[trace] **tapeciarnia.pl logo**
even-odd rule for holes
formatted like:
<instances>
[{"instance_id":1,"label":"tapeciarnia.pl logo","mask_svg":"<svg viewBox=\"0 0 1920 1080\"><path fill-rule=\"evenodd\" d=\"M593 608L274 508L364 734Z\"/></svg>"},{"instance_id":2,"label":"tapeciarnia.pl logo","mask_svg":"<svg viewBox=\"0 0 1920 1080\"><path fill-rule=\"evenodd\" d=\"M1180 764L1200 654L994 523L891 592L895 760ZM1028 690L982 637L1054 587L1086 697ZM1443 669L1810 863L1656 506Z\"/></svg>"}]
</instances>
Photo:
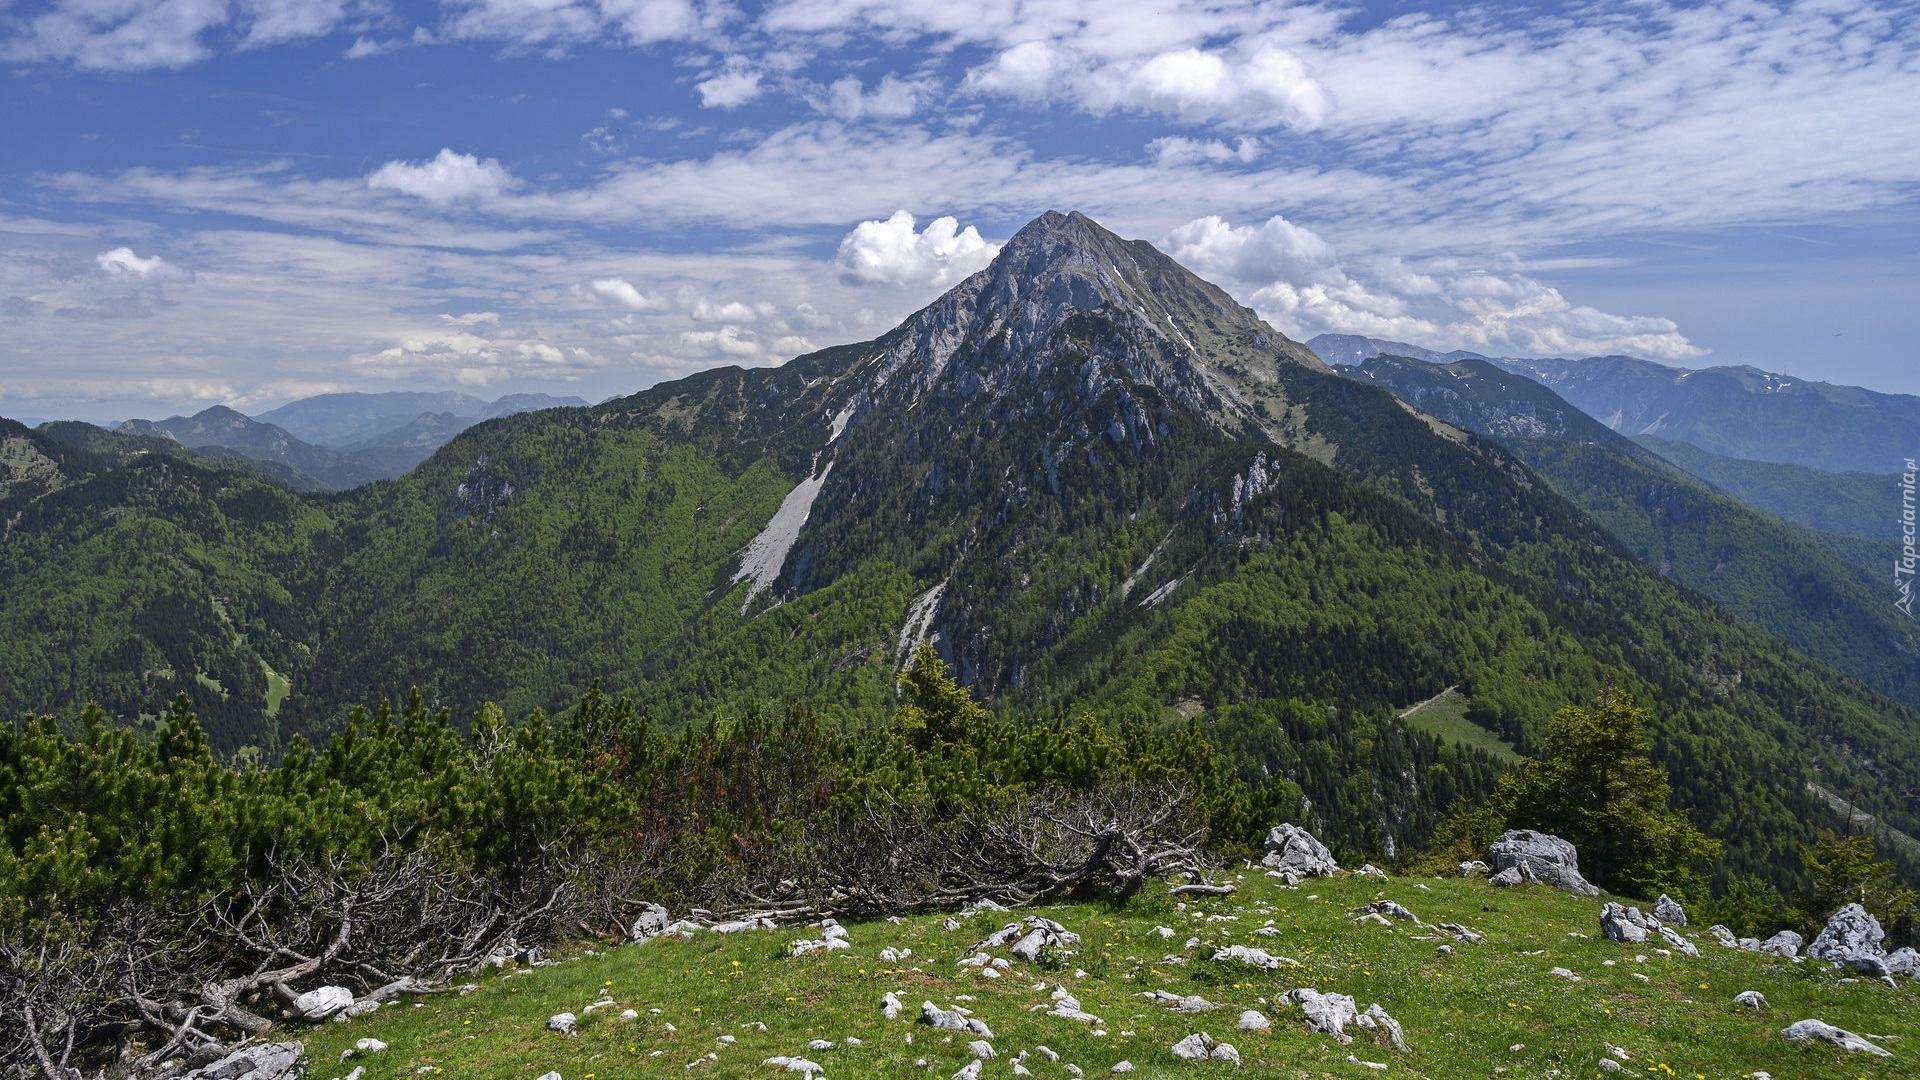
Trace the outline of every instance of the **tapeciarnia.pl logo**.
<instances>
[{"instance_id":1,"label":"tapeciarnia.pl logo","mask_svg":"<svg viewBox=\"0 0 1920 1080\"><path fill-rule=\"evenodd\" d=\"M1915 459L1905 459L1905 469L1901 476L1902 510L1900 520L1902 546L1900 558L1895 561L1894 568L1897 597L1894 605L1910 618L1914 617L1914 578L1920 558L1916 551L1916 474L1920 472Z\"/></svg>"}]
</instances>

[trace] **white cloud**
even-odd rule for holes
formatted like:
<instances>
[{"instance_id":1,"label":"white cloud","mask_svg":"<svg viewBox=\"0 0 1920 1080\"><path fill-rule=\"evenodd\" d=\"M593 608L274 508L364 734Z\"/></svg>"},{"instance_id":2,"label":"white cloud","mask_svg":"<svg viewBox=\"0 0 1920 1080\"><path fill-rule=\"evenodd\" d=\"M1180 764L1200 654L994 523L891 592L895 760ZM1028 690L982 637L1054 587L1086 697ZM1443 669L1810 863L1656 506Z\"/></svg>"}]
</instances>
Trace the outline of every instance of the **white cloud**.
<instances>
[{"instance_id":1,"label":"white cloud","mask_svg":"<svg viewBox=\"0 0 1920 1080\"><path fill-rule=\"evenodd\" d=\"M213 43L237 36L236 48L246 49L311 39L331 33L360 8L364 0L54 0L44 11L16 20L14 33L0 45L0 56L17 61L65 63L87 70L128 71L185 67L213 56Z\"/></svg>"},{"instance_id":2,"label":"white cloud","mask_svg":"<svg viewBox=\"0 0 1920 1080\"><path fill-rule=\"evenodd\" d=\"M1264 45L1245 55L1193 47L1174 49L1139 57L1105 58L1077 51L1068 43L1024 42L1002 52L968 74L965 86L978 92L1005 95L1028 101L1065 101L1098 114L1125 108L1155 113L1192 123L1217 123L1245 129L1286 127L1310 132L1324 123L1330 108L1328 93L1292 52Z\"/></svg>"},{"instance_id":3,"label":"white cloud","mask_svg":"<svg viewBox=\"0 0 1920 1080\"><path fill-rule=\"evenodd\" d=\"M1164 251L1199 274L1226 287L1288 335L1304 339L1323 332L1351 333L1392 339L1444 350L1457 348L1508 355L1581 355L1621 353L1680 360L1702 354L1668 318L1616 315L1567 301L1558 290L1521 273L1498 273L1442 259L1423 269L1397 259L1381 260L1364 271L1348 272L1332 246L1316 233L1276 215L1259 225L1237 226L1211 215L1176 228L1162 242Z\"/></svg>"},{"instance_id":4,"label":"white cloud","mask_svg":"<svg viewBox=\"0 0 1920 1080\"><path fill-rule=\"evenodd\" d=\"M515 186L517 182L496 159L482 161L472 154L458 154L444 147L435 158L417 164L399 161L389 161L367 177L366 184L369 189L395 191L416 197L436 206L444 206L461 201L497 198Z\"/></svg>"},{"instance_id":5,"label":"white cloud","mask_svg":"<svg viewBox=\"0 0 1920 1080\"><path fill-rule=\"evenodd\" d=\"M169 265L163 258L157 255L141 258L129 247L124 246L98 253L94 260L97 267L110 278L119 277L155 282L172 281L191 281L194 277L191 273Z\"/></svg>"},{"instance_id":6,"label":"white cloud","mask_svg":"<svg viewBox=\"0 0 1920 1080\"><path fill-rule=\"evenodd\" d=\"M924 285L950 285L985 267L999 250L997 245L983 239L973 225L960 230L956 219L950 216L937 217L916 233L914 215L901 209L886 219L861 222L843 238L834 258L844 280L865 284Z\"/></svg>"},{"instance_id":7,"label":"white cloud","mask_svg":"<svg viewBox=\"0 0 1920 1080\"><path fill-rule=\"evenodd\" d=\"M1258 138L1247 136L1239 137L1232 146L1219 140L1200 140L1177 136L1166 136L1150 141L1146 148L1160 167L1177 166L1198 162L1228 163L1235 162L1246 164L1258 159L1264 147Z\"/></svg>"},{"instance_id":8,"label":"white cloud","mask_svg":"<svg viewBox=\"0 0 1920 1080\"><path fill-rule=\"evenodd\" d=\"M762 93L761 73L753 69L744 57L734 55L727 58L721 71L695 84L703 107L730 109L754 100Z\"/></svg>"},{"instance_id":9,"label":"white cloud","mask_svg":"<svg viewBox=\"0 0 1920 1080\"><path fill-rule=\"evenodd\" d=\"M753 331L730 325L714 330L684 331L679 336L680 344L697 355L716 356L737 359L757 359L763 354Z\"/></svg>"},{"instance_id":10,"label":"white cloud","mask_svg":"<svg viewBox=\"0 0 1920 1080\"><path fill-rule=\"evenodd\" d=\"M640 312L663 310L668 306L664 299L644 293L623 277L598 278L589 283L588 288L593 295L603 300Z\"/></svg>"},{"instance_id":11,"label":"white cloud","mask_svg":"<svg viewBox=\"0 0 1920 1080\"><path fill-rule=\"evenodd\" d=\"M852 121L868 118L883 119L900 119L913 115L934 89L932 82L903 80L890 73L884 76L871 91L866 91L860 79L852 75L843 76L813 98L814 107L838 119Z\"/></svg>"}]
</instances>

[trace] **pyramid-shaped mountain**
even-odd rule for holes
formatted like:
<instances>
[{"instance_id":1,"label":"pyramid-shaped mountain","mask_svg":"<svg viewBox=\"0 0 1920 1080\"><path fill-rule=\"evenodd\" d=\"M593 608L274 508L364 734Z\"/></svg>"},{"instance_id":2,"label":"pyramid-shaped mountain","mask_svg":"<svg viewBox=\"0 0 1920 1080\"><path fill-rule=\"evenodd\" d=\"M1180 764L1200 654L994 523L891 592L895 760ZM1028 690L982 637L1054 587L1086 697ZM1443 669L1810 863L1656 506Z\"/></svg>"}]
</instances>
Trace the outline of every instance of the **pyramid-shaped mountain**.
<instances>
[{"instance_id":1,"label":"pyramid-shaped mountain","mask_svg":"<svg viewBox=\"0 0 1920 1080\"><path fill-rule=\"evenodd\" d=\"M202 703L221 748L273 751L293 732L327 733L351 705L419 690L465 716L489 700L514 713L564 707L595 679L672 725L784 702L848 724L883 723L895 704L895 677L916 642L931 641L976 694L1010 718L1098 709L1149 724L1187 724L1260 784L1267 800L1361 846L1417 843L1454 796L1486 789L1499 762L1396 720L1405 707L1446 691L1459 724L1527 753L1554 711L1615 681L1655 704L1656 745L1699 824L1729 841L1733 870L1774 868L1838 797L1920 834L1920 717L1663 578L1505 450L1346 378L1145 242L1123 240L1080 215L1046 213L1011 237L992 264L878 339L821 350L772 369L716 369L594 407L502 417L466 430L405 478L316 499L146 456L107 469L24 428L9 437L63 469L64 487L13 506L0 556L0 706L54 710L94 697L129 723L177 690ZM62 650L34 646L44 626L65 627Z\"/></svg>"}]
</instances>

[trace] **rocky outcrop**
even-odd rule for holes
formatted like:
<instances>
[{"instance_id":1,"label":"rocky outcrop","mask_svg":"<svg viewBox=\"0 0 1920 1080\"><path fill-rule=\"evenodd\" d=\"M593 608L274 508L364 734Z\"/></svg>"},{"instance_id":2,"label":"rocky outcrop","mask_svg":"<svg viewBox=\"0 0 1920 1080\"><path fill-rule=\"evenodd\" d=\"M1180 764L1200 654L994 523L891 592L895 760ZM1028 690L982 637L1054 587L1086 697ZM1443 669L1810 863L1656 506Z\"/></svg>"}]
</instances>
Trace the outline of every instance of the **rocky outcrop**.
<instances>
[{"instance_id":1,"label":"rocky outcrop","mask_svg":"<svg viewBox=\"0 0 1920 1080\"><path fill-rule=\"evenodd\" d=\"M1808 957L1877 977L1891 974L1882 945L1885 934L1878 921L1859 904L1853 903L1841 908L1832 915L1827 924L1806 951Z\"/></svg>"},{"instance_id":2,"label":"rocky outcrop","mask_svg":"<svg viewBox=\"0 0 1920 1080\"><path fill-rule=\"evenodd\" d=\"M1630 907L1614 902L1609 902L1602 907L1599 919L1604 936L1610 940L1622 943L1642 944L1662 928L1659 920L1642 912L1636 907Z\"/></svg>"},{"instance_id":3,"label":"rocky outcrop","mask_svg":"<svg viewBox=\"0 0 1920 1080\"><path fill-rule=\"evenodd\" d=\"M1666 893L1662 893L1652 909L1652 914L1664 924L1671 926L1686 926L1688 921L1683 907Z\"/></svg>"},{"instance_id":4,"label":"rocky outcrop","mask_svg":"<svg viewBox=\"0 0 1920 1080\"><path fill-rule=\"evenodd\" d=\"M1558 837L1532 830L1512 830L1503 834L1488 850L1495 872L1490 880L1494 885L1510 886L1529 881L1539 881L1575 895L1595 896L1599 891L1579 874L1577 851L1571 843Z\"/></svg>"},{"instance_id":5,"label":"rocky outcrop","mask_svg":"<svg viewBox=\"0 0 1920 1080\"><path fill-rule=\"evenodd\" d=\"M647 941L664 933L671 922L668 910L663 906L647 902L630 928L629 939L633 942Z\"/></svg>"},{"instance_id":6,"label":"rocky outcrop","mask_svg":"<svg viewBox=\"0 0 1920 1080\"><path fill-rule=\"evenodd\" d=\"M1330 876L1340 869L1330 850L1305 828L1288 823L1282 823L1270 831L1264 842L1265 853L1261 861L1263 865L1301 877Z\"/></svg>"}]
</instances>

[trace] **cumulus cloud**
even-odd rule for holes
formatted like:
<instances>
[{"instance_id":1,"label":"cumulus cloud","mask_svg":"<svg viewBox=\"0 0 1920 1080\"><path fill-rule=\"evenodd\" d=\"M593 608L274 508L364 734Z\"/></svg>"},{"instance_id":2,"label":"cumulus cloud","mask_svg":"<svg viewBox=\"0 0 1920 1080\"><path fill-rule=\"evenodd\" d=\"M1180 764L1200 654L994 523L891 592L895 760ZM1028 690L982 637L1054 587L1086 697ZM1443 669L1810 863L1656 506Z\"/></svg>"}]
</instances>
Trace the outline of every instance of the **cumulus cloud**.
<instances>
[{"instance_id":1,"label":"cumulus cloud","mask_svg":"<svg viewBox=\"0 0 1920 1080\"><path fill-rule=\"evenodd\" d=\"M1286 333L1303 339L1326 331L1394 339L1441 350L1464 349L1500 355L1581 355L1623 353L1666 359L1684 359L1702 354L1669 318L1617 315L1568 301L1557 289L1522 273L1494 271L1442 259L1420 268L1398 259L1383 259L1350 273L1330 244L1312 230L1275 216L1260 224L1236 226L1215 215L1200 218L1172 230L1161 244L1166 252L1202 276L1222 284Z\"/></svg>"},{"instance_id":2,"label":"cumulus cloud","mask_svg":"<svg viewBox=\"0 0 1920 1080\"><path fill-rule=\"evenodd\" d=\"M908 81L888 73L868 92L859 78L849 75L840 78L811 100L814 107L838 119L852 121L868 118L879 119L900 119L913 115L935 88L930 81Z\"/></svg>"},{"instance_id":3,"label":"cumulus cloud","mask_svg":"<svg viewBox=\"0 0 1920 1080\"><path fill-rule=\"evenodd\" d=\"M753 331L729 324L716 330L683 331L679 336L681 347L698 355L737 359L758 359L762 354L762 350Z\"/></svg>"},{"instance_id":4,"label":"cumulus cloud","mask_svg":"<svg viewBox=\"0 0 1920 1080\"><path fill-rule=\"evenodd\" d=\"M999 246L983 239L973 225L960 230L957 220L950 216L937 217L916 233L916 218L906 210L898 210L887 219L863 221L844 237L834 258L843 280L849 283L946 286L984 268L998 252Z\"/></svg>"},{"instance_id":5,"label":"cumulus cloud","mask_svg":"<svg viewBox=\"0 0 1920 1080\"><path fill-rule=\"evenodd\" d=\"M391 190L416 197L436 206L446 206L456 202L497 198L513 188L518 183L496 159L481 160L470 154L458 154L444 147L435 158L419 163L390 161L366 177L367 188L374 190Z\"/></svg>"},{"instance_id":6,"label":"cumulus cloud","mask_svg":"<svg viewBox=\"0 0 1920 1080\"><path fill-rule=\"evenodd\" d=\"M633 311L651 311L664 310L668 305L664 299L643 292L623 277L596 278L588 284L587 288L593 296Z\"/></svg>"},{"instance_id":7,"label":"cumulus cloud","mask_svg":"<svg viewBox=\"0 0 1920 1080\"><path fill-rule=\"evenodd\" d=\"M742 56L734 55L727 58L721 71L696 83L695 88L699 95L702 107L730 109L751 101L760 96L762 89L762 75Z\"/></svg>"},{"instance_id":8,"label":"cumulus cloud","mask_svg":"<svg viewBox=\"0 0 1920 1080\"><path fill-rule=\"evenodd\" d=\"M122 278L157 282L194 280L191 273L172 266L159 256L139 257L132 248L123 246L98 253L94 260L97 267L110 278Z\"/></svg>"},{"instance_id":9,"label":"cumulus cloud","mask_svg":"<svg viewBox=\"0 0 1920 1080\"><path fill-rule=\"evenodd\" d=\"M1202 140L1176 136L1166 136L1148 142L1146 149L1158 165L1164 167L1185 165L1199 162L1248 164L1259 158L1264 148L1259 139L1248 136L1239 137L1232 146L1220 140Z\"/></svg>"},{"instance_id":10,"label":"cumulus cloud","mask_svg":"<svg viewBox=\"0 0 1920 1080\"><path fill-rule=\"evenodd\" d=\"M1287 127L1307 132L1323 124L1330 109L1329 94L1294 53L1272 46L1261 46L1241 56L1227 51L1187 47L1137 57L1101 58L1043 42L1024 42L1000 53L987 63L969 72L965 85L976 92L1005 95L1029 101L1065 101L1098 114L1124 109L1161 114L1184 122L1218 124L1248 129Z\"/></svg>"},{"instance_id":11,"label":"cumulus cloud","mask_svg":"<svg viewBox=\"0 0 1920 1080\"><path fill-rule=\"evenodd\" d=\"M357 353L349 358L349 364L380 378L485 387L510 379L572 381L608 362L582 346L562 345L520 335L512 329L500 327L497 314L479 313L477 318L442 316L442 328L424 329L399 336L384 348Z\"/></svg>"},{"instance_id":12,"label":"cumulus cloud","mask_svg":"<svg viewBox=\"0 0 1920 1080\"><path fill-rule=\"evenodd\" d=\"M15 31L0 47L0 56L16 61L65 63L87 70L130 71L186 67L213 55L213 40L236 37L240 49L318 38L332 32L361 7L360 0L61 0L55 0L43 11L17 20Z\"/></svg>"}]
</instances>

